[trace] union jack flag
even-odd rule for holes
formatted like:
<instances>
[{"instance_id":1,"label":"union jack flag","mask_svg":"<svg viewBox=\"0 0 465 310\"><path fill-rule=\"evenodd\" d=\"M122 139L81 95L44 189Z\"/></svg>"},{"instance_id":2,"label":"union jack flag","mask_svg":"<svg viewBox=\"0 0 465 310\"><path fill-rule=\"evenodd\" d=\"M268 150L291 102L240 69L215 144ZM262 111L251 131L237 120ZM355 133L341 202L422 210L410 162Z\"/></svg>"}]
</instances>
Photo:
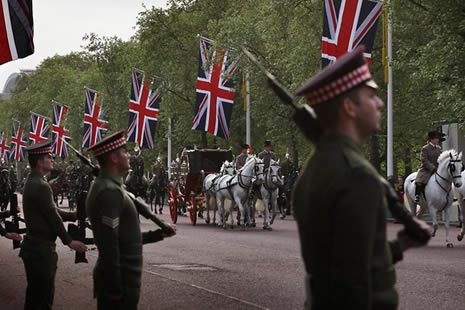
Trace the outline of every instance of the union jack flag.
<instances>
[{"instance_id":1,"label":"union jack flag","mask_svg":"<svg viewBox=\"0 0 465 310\"><path fill-rule=\"evenodd\" d=\"M102 139L102 135L108 128L108 122L100 119L102 114L101 105L101 95L97 92L87 88L85 90L85 109L84 120L83 135L82 146L88 148L92 146L98 142Z\"/></svg>"},{"instance_id":2,"label":"union jack flag","mask_svg":"<svg viewBox=\"0 0 465 310\"><path fill-rule=\"evenodd\" d=\"M46 141L48 140L49 127L47 124L46 117L31 112L31 129L29 133L29 144L34 144Z\"/></svg>"},{"instance_id":3,"label":"union jack flag","mask_svg":"<svg viewBox=\"0 0 465 310\"><path fill-rule=\"evenodd\" d=\"M206 131L212 134L229 140L229 126L232 113L232 104L234 103L235 93L233 86L233 81L229 78L236 70L239 57L228 65L227 63L228 57L228 53L223 50L214 51L211 58L209 60L209 50L211 45L206 38L200 38L200 51L197 83L196 90L196 97L195 112L193 121L192 130Z\"/></svg>"},{"instance_id":4,"label":"union jack flag","mask_svg":"<svg viewBox=\"0 0 465 310\"><path fill-rule=\"evenodd\" d=\"M72 140L67 129L62 124L66 116L68 109L66 106L61 106L55 103L54 102L53 107L52 143L53 152L58 156L65 158L69 156L67 145L64 141L69 142Z\"/></svg>"},{"instance_id":5,"label":"union jack flag","mask_svg":"<svg viewBox=\"0 0 465 310\"><path fill-rule=\"evenodd\" d=\"M7 144L7 139L5 138L5 134L2 130L2 132L0 132L0 159L2 159L7 163L8 163L9 157L10 148Z\"/></svg>"},{"instance_id":6,"label":"union jack flag","mask_svg":"<svg viewBox=\"0 0 465 310\"><path fill-rule=\"evenodd\" d=\"M24 150L27 145L27 143L23 138L23 128L22 123L16 120L13 120L12 133L11 143L10 150L10 159L12 159L18 161L23 161L24 159Z\"/></svg>"},{"instance_id":7,"label":"union jack flag","mask_svg":"<svg viewBox=\"0 0 465 310\"><path fill-rule=\"evenodd\" d=\"M32 0L2 0L0 3L0 64L2 64L19 58L23 58L34 53L33 34L33 25Z\"/></svg>"},{"instance_id":8,"label":"union jack flag","mask_svg":"<svg viewBox=\"0 0 465 310\"><path fill-rule=\"evenodd\" d=\"M383 3L371 0L324 0L324 7L323 29L322 48L322 66L324 67L333 62L338 58L362 44L366 46L366 50L364 54L365 59L370 63L371 57L371 52L374 42L376 31L377 21L382 11Z\"/></svg>"},{"instance_id":9,"label":"union jack flag","mask_svg":"<svg viewBox=\"0 0 465 310\"><path fill-rule=\"evenodd\" d=\"M128 133L128 141L136 142L140 147L144 148L153 149L155 129L160 108L161 99L159 89L155 90L152 89L153 82L152 78L145 77L145 74L141 71L134 71L132 74L132 79L131 92L129 106Z\"/></svg>"}]
</instances>

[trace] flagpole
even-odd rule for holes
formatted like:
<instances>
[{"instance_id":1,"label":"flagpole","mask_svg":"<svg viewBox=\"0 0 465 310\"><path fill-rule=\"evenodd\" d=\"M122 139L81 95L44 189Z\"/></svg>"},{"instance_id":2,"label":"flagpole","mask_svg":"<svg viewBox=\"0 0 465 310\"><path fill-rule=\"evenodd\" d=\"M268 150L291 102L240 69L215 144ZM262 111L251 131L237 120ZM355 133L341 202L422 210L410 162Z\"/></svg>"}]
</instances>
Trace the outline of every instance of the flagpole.
<instances>
[{"instance_id":1,"label":"flagpole","mask_svg":"<svg viewBox=\"0 0 465 310\"><path fill-rule=\"evenodd\" d=\"M171 117L169 117L168 120L168 142L167 149L168 147L167 161L168 177L171 178Z\"/></svg>"},{"instance_id":2,"label":"flagpole","mask_svg":"<svg viewBox=\"0 0 465 310\"><path fill-rule=\"evenodd\" d=\"M246 109L247 107L246 116L246 143L249 145L251 145L251 124L250 105L250 87L249 74L247 71L246 76Z\"/></svg>"},{"instance_id":3,"label":"flagpole","mask_svg":"<svg viewBox=\"0 0 465 310\"><path fill-rule=\"evenodd\" d=\"M393 103L392 99L393 95L392 74L391 59L392 61L392 26L391 17L392 17L390 8L389 7L388 16L388 35L387 39L388 43L388 74L387 97L387 177L393 177ZM388 2L390 5L390 0Z\"/></svg>"}]
</instances>

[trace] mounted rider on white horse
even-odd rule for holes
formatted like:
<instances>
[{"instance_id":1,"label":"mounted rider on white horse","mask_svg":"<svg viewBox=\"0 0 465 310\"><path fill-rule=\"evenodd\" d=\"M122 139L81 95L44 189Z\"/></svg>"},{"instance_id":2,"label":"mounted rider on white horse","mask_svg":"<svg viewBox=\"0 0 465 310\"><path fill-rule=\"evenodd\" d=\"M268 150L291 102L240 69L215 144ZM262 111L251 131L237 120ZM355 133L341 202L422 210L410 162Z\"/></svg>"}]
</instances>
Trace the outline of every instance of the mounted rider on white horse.
<instances>
[{"instance_id":1,"label":"mounted rider on white horse","mask_svg":"<svg viewBox=\"0 0 465 310\"><path fill-rule=\"evenodd\" d=\"M424 193L420 198L420 211L417 213L419 218L427 207L432 220L434 229L432 235L433 237L438 227L437 216L437 211L444 211L445 217L444 217L446 233L446 247L454 247L449 238L450 207L452 204L453 198L452 183L459 189L462 185L461 172L463 168L462 157L462 153L458 153L454 150L448 150L441 153L438 159L438 164L437 169L429 180L425 187ZM413 215L417 215L416 212L417 207L414 201L415 193L414 184L417 174L416 172L409 175L406 179L404 185L405 193Z\"/></svg>"},{"instance_id":2,"label":"mounted rider on white horse","mask_svg":"<svg viewBox=\"0 0 465 310\"><path fill-rule=\"evenodd\" d=\"M424 195L424 189L428 181L431 176L436 170L438 165L437 161L442 151L439 142L445 141L444 134L437 131L432 131L428 133L428 143L422 148L420 158L421 162L421 166L417 174L415 181L415 197L414 201L417 205L420 201L420 196L423 192Z\"/></svg>"}]
</instances>

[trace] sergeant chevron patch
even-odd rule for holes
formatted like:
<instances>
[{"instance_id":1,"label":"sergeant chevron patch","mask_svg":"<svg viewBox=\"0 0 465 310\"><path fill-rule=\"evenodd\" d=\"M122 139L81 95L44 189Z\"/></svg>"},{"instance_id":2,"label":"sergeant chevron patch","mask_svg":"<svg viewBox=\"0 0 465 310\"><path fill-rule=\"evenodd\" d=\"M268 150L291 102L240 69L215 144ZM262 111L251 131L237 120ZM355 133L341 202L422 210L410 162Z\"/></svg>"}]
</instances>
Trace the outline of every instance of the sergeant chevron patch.
<instances>
[{"instance_id":1,"label":"sergeant chevron patch","mask_svg":"<svg viewBox=\"0 0 465 310\"><path fill-rule=\"evenodd\" d=\"M114 219L111 218L106 216L102 216L102 222L103 224L108 226L113 229L119 226L119 217L118 217Z\"/></svg>"}]
</instances>

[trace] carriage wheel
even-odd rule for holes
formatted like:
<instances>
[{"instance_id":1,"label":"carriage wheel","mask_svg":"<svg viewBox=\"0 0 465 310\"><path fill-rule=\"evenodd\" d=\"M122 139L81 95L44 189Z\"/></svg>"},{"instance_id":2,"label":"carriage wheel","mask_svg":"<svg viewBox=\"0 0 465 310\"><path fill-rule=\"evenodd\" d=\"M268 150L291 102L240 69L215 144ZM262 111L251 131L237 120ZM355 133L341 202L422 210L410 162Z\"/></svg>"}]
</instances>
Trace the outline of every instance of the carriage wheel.
<instances>
[{"instance_id":1,"label":"carriage wheel","mask_svg":"<svg viewBox=\"0 0 465 310\"><path fill-rule=\"evenodd\" d=\"M195 198L192 194L189 199L189 203L188 208L189 213L191 222L194 225L196 225L197 217L197 206L195 203Z\"/></svg>"},{"instance_id":2,"label":"carriage wheel","mask_svg":"<svg viewBox=\"0 0 465 310\"><path fill-rule=\"evenodd\" d=\"M172 221L175 225L177 221L177 212L176 199L174 191L174 188L172 183L169 183L168 188L168 203L170 212L170 216L172 220Z\"/></svg>"}]
</instances>

